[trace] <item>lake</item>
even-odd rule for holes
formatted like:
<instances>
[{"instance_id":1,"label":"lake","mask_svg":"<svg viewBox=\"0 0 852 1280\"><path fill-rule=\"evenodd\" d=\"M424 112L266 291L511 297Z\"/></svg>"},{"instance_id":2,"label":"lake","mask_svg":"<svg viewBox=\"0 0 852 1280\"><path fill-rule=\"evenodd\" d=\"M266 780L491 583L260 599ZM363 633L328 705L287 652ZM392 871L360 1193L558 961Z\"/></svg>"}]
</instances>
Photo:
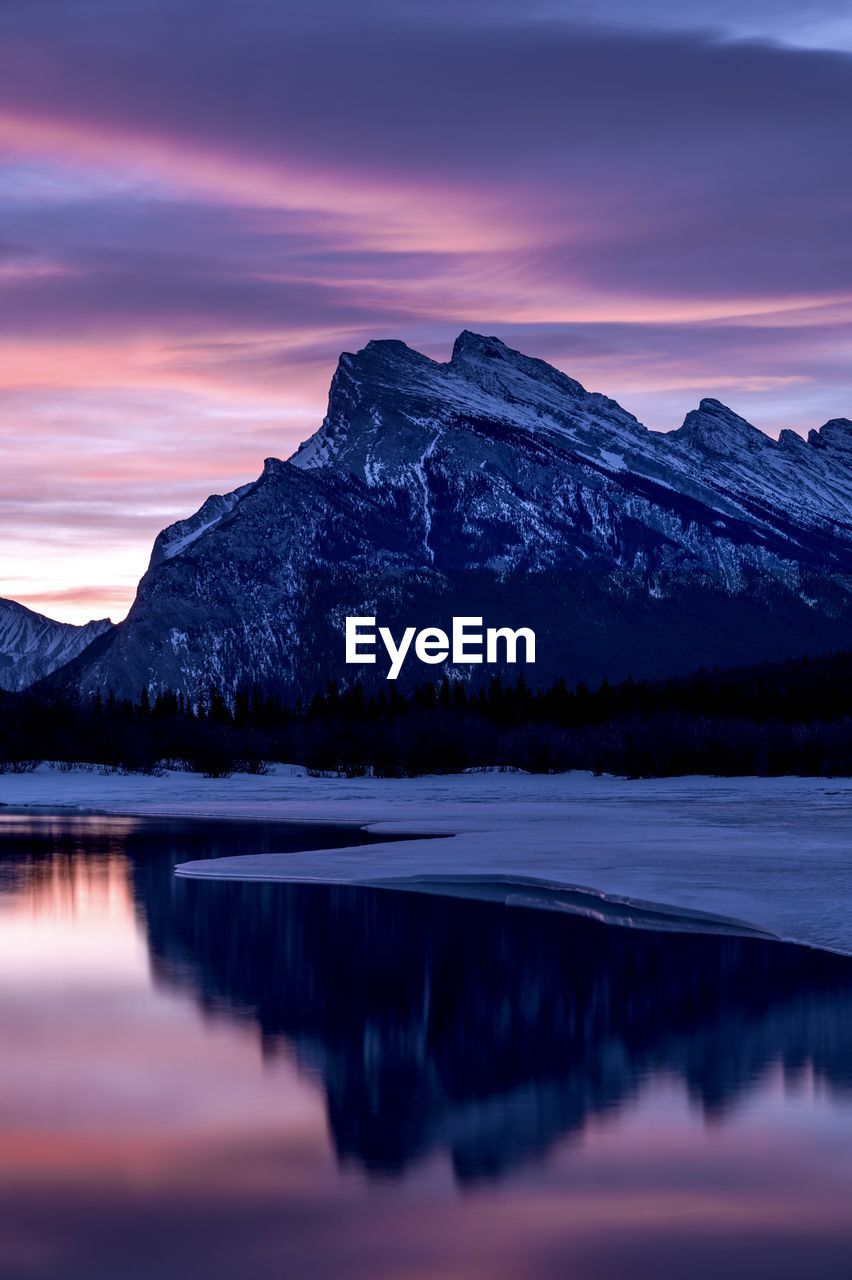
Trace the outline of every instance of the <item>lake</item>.
<instances>
[{"instance_id":1,"label":"lake","mask_svg":"<svg viewBox=\"0 0 852 1280\"><path fill-rule=\"evenodd\" d=\"M208 1280L558 1280L716 1280L720 1275L845 1280L852 1270L852 959L756 938L622 928L564 913L379 890L177 879L171 867L196 857L339 846L340 827L0 811L0 1272L5 1280L144 1280L198 1275ZM347 831L347 843L378 839Z\"/></svg>"}]
</instances>

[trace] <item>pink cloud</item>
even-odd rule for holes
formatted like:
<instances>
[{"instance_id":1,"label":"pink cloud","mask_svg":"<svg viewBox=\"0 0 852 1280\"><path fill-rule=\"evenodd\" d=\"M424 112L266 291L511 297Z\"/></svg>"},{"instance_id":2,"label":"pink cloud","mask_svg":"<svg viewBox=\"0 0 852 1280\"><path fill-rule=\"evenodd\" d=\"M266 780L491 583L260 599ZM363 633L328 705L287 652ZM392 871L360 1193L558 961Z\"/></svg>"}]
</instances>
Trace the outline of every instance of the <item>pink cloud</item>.
<instances>
[{"instance_id":1,"label":"pink cloud","mask_svg":"<svg viewBox=\"0 0 852 1280\"><path fill-rule=\"evenodd\" d=\"M82 38L68 4L8 5L0 57L0 145L9 161L0 252L0 489L12 527L5 539L4 580L50 601L56 543L67 538L62 572L104 582L104 600L144 562L156 528L257 473L264 454L285 455L319 423L336 355L375 336L395 336L441 358L462 326L491 331L617 398L655 427L673 427L703 393L721 395L766 428L809 427L849 410L852 388L846 357L852 315L845 140L852 117L852 61L827 54L715 42L703 36L472 21L447 24L382 12L353 25L350 10L334 5L335 23L318 24L296 9L246 3L190 41L183 8L156 4L105 11ZM114 544L109 565L88 550L107 527Z\"/></svg>"}]
</instances>

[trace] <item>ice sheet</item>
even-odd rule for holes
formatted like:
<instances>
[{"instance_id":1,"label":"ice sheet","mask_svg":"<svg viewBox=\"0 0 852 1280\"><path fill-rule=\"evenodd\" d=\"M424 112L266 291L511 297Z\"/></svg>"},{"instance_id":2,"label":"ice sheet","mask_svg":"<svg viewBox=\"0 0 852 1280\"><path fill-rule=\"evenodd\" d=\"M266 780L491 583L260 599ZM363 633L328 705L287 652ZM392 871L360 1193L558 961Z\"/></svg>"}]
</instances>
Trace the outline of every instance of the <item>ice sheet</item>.
<instances>
[{"instance_id":1,"label":"ice sheet","mask_svg":"<svg viewBox=\"0 0 852 1280\"><path fill-rule=\"evenodd\" d=\"M481 773L404 780L316 778L283 766L267 777L238 776L218 781L176 772L160 778L53 771L43 766L30 775L0 775L0 802L11 805L78 806L107 812L350 823L375 831L428 835L437 838L304 853L252 855L249 832L245 856L183 864L181 875L382 885L430 878L430 889L453 893L453 878L513 881L510 897L524 896L526 885L588 890L623 902L663 906L675 913L709 913L793 940L852 953L852 780L689 778L630 782L578 773L547 776Z\"/></svg>"}]
</instances>

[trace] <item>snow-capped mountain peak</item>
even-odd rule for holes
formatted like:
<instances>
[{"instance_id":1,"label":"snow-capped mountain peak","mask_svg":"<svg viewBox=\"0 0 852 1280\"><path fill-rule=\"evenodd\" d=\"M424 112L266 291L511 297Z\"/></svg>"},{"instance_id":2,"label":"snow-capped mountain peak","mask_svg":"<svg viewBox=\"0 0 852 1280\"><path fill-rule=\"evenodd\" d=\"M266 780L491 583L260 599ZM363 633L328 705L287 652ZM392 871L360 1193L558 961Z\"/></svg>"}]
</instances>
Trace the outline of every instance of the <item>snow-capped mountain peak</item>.
<instances>
[{"instance_id":1,"label":"snow-capped mountain peak","mask_svg":"<svg viewBox=\"0 0 852 1280\"><path fill-rule=\"evenodd\" d=\"M95 620L80 626L58 622L35 612L12 600L0 599L0 689L19 690L50 674L77 657L96 639L112 629L113 625L109 619Z\"/></svg>"},{"instance_id":2,"label":"snow-capped mountain peak","mask_svg":"<svg viewBox=\"0 0 852 1280\"><path fill-rule=\"evenodd\" d=\"M494 336L484 336L465 329L453 344L450 368L473 383L502 397L517 391L519 380L528 380L540 387L549 385L557 388L563 396L586 398L588 394L581 384L542 360L517 352Z\"/></svg>"},{"instance_id":3,"label":"snow-capped mountain peak","mask_svg":"<svg viewBox=\"0 0 852 1280\"><path fill-rule=\"evenodd\" d=\"M669 439L697 450L720 454L727 456L742 450L762 450L775 447L776 442L720 401L713 398L705 398L700 401L699 408L687 414L683 424L679 429L669 434Z\"/></svg>"},{"instance_id":4,"label":"snow-capped mountain peak","mask_svg":"<svg viewBox=\"0 0 852 1280\"><path fill-rule=\"evenodd\" d=\"M836 418L826 422L820 429L810 431L808 437L808 443L818 448L826 448L842 453L852 455L852 422L847 418Z\"/></svg>"},{"instance_id":5,"label":"snow-capped mountain peak","mask_svg":"<svg viewBox=\"0 0 852 1280\"><path fill-rule=\"evenodd\" d=\"M623 407L540 360L515 352L499 339L464 331L447 362L435 361L395 339L377 340L339 358L323 423L287 462L268 460L260 481L208 502L193 516L165 531L125 624L79 678L83 688L117 687L133 697L141 689L181 688L190 698L204 695L212 682L231 695L242 683L270 681L306 692L329 677L352 679L342 660L342 623L346 616L378 615L386 625L445 625L453 613L489 615L498 625L533 625L539 633L538 679L664 674L699 666L852 645L852 426L833 419L808 442L788 432L777 442L712 397L702 400L674 433L651 432Z\"/></svg>"},{"instance_id":6,"label":"snow-capped mountain peak","mask_svg":"<svg viewBox=\"0 0 852 1280\"><path fill-rule=\"evenodd\" d=\"M585 390L582 385L544 362L516 352L497 339L465 331L457 339L449 363L436 362L396 340L373 340L357 353L343 353L332 381L327 414L319 430L300 447L290 460L299 468L345 467L372 484L388 480L388 467L417 467L442 432L473 423L509 426L564 444L568 442L595 457L603 447L610 458L645 447L650 432L616 402Z\"/></svg>"}]
</instances>

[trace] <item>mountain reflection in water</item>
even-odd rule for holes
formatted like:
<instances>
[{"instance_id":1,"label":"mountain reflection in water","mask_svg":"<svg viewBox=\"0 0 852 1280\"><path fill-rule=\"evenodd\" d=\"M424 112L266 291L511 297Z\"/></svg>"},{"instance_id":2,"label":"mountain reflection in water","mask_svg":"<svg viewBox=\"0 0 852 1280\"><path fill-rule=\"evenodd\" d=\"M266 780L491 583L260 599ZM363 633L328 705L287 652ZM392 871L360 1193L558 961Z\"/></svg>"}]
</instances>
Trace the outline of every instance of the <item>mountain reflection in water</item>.
<instances>
[{"instance_id":1,"label":"mountain reflection in water","mask_svg":"<svg viewBox=\"0 0 852 1280\"><path fill-rule=\"evenodd\" d=\"M569 1275L577 1280L715 1280L726 1273L778 1280L846 1280L852 1255L852 960L756 938L656 932L515 906L380 890L175 879L172 865L196 857L340 845L340 828L14 813L0 807L0 1275L4 1280L181 1280L191 1273L213 1280L554 1280Z\"/></svg>"},{"instance_id":2,"label":"mountain reflection in water","mask_svg":"<svg viewBox=\"0 0 852 1280\"><path fill-rule=\"evenodd\" d=\"M619 1108L653 1075L679 1077L708 1120L719 1118L775 1065L790 1079L808 1074L836 1092L852 1089L852 960L773 941L615 928L562 914L381 890L169 879L162 864L134 865L134 881L159 979L191 991L207 1009L225 1009L257 1026L266 1054L294 1045L301 1063L323 1083L337 1153L376 1172L396 1173L437 1149L449 1151L460 1182L500 1176L562 1136L580 1132L592 1117Z\"/></svg>"}]
</instances>

